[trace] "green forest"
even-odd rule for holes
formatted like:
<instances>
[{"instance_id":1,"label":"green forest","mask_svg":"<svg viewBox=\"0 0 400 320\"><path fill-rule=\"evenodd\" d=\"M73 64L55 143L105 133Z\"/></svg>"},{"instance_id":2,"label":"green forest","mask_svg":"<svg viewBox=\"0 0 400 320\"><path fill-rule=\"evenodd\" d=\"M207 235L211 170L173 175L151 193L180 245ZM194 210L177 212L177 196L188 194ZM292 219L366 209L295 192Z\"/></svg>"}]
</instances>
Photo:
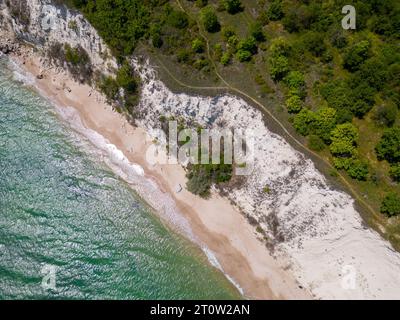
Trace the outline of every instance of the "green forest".
<instances>
[{"instance_id":1,"label":"green forest","mask_svg":"<svg viewBox=\"0 0 400 320\"><path fill-rule=\"evenodd\" d=\"M144 46L195 74L200 74L209 79L211 84L222 77L235 79L235 86L252 96L274 102L279 108L273 111L291 128L307 148L332 164L331 176L344 175L362 198L381 215L381 222L400 214L400 44L400 2L395 0L332 1L312 0L247 0L170 0L66 0L67 4L81 11L99 32L121 64L117 79L105 78L100 86L111 100L122 85L131 95L128 109L133 112L139 85L125 61L140 46ZM190 186L206 194L209 184L217 180L210 178L218 168L196 168L188 174ZM343 17L342 6L352 4L356 10L356 30L343 30L341 23ZM389 226L394 233L400 233L400 222L397 220ZM205 184L206 188L195 186L196 182Z\"/></svg>"}]
</instances>

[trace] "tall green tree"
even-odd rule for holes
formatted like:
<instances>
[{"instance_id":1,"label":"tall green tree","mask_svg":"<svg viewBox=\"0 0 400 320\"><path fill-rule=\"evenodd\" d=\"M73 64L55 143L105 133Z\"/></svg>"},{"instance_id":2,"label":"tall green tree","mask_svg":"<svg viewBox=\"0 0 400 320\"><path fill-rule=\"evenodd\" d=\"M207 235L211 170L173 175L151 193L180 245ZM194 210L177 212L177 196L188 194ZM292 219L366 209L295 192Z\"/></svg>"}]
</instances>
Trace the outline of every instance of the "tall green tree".
<instances>
[{"instance_id":1,"label":"tall green tree","mask_svg":"<svg viewBox=\"0 0 400 320\"><path fill-rule=\"evenodd\" d=\"M243 6L240 0L222 0L223 5L226 11L231 14L235 14L243 10Z\"/></svg>"},{"instance_id":2,"label":"tall green tree","mask_svg":"<svg viewBox=\"0 0 400 320\"><path fill-rule=\"evenodd\" d=\"M391 163L400 162L400 127L393 127L395 128L386 129L380 141L377 145L375 149L379 160L386 160Z\"/></svg>"},{"instance_id":3,"label":"tall green tree","mask_svg":"<svg viewBox=\"0 0 400 320\"><path fill-rule=\"evenodd\" d=\"M279 20L283 18L284 14L282 3L282 1L280 0L273 0L270 4L267 11L267 16L271 21L275 21Z\"/></svg>"},{"instance_id":4,"label":"tall green tree","mask_svg":"<svg viewBox=\"0 0 400 320\"><path fill-rule=\"evenodd\" d=\"M358 137L358 130L353 124L349 123L344 123L346 124L341 124L336 126L336 128L332 131L331 136L331 140L332 142L330 146L330 150L332 154L336 156L347 157L351 157L355 154Z\"/></svg>"},{"instance_id":5,"label":"tall green tree","mask_svg":"<svg viewBox=\"0 0 400 320\"><path fill-rule=\"evenodd\" d=\"M384 199L381 206L381 212L386 214L391 217L392 216L399 215L400 213L400 197L398 194L394 193L389 193Z\"/></svg>"},{"instance_id":6,"label":"tall green tree","mask_svg":"<svg viewBox=\"0 0 400 320\"><path fill-rule=\"evenodd\" d=\"M207 6L202 9L200 13L200 19L202 23L205 30L211 33L218 32L220 29L220 24L218 20L218 18L214 10L211 6Z\"/></svg>"}]
</instances>

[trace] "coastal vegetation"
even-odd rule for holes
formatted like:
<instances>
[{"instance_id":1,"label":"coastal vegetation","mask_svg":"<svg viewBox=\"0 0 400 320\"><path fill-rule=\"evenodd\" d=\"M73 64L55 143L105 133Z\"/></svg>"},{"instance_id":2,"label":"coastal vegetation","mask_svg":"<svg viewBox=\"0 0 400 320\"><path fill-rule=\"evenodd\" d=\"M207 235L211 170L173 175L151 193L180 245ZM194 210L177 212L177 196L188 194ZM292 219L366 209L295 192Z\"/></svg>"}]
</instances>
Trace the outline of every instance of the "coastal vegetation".
<instances>
[{"instance_id":1,"label":"coastal vegetation","mask_svg":"<svg viewBox=\"0 0 400 320\"><path fill-rule=\"evenodd\" d=\"M15 0L6 0L6 5L10 8L10 12L13 17L22 25L23 25L27 26L30 22L30 15L28 10L27 1L28 0L13 1Z\"/></svg>"},{"instance_id":2,"label":"coastal vegetation","mask_svg":"<svg viewBox=\"0 0 400 320\"><path fill-rule=\"evenodd\" d=\"M209 140L210 145L206 146L202 145L201 132L202 128L197 125L198 141L195 143L198 147L197 154L192 156L197 159L196 163L193 161L187 165L187 169L186 176L188 180L186 186L189 191L204 198L208 198L210 195L211 188L213 184L220 184L229 182L233 176L233 165L229 163L225 163L224 154L224 142L223 138L219 141L220 155L220 159L219 163L212 163L212 156L213 142ZM159 119L162 124L162 128L166 134L169 132L170 121L177 121L178 131L182 131L189 126L183 119L178 119L178 121L173 117L168 118L163 116ZM185 141L178 142L180 147L185 145L189 147L194 139L190 134L188 134ZM209 163L202 163L201 158L208 153L209 155ZM239 166L243 167L243 163Z\"/></svg>"},{"instance_id":3,"label":"coastal vegetation","mask_svg":"<svg viewBox=\"0 0 400 320\"><path fill-rule=\"evenodd\" d=\"M90 58L87 52L79 44L75 47L71 47L69 44L53 43L48 51L48 54L53 63L57 65L62 66L66 65L69 71L72 75L77 81L90 83L92 79L93 73L91 62Z\"/></svg>"},{"instance_id":4,"label":"coastal vegetation","mask_svg":"<svg viewBox=\"0 0 400 320\"><path fill-rule=\"evenodd\" d=\"M193 165L189 166L187 176L188 180L187 187L189 191L202 197L208 197L210 194L210 189L213 183L217 184L227 182L232 178L232 165L223 163L221 164L201 164Z\"/></svg>"},{"instance_id":5,"label":"coastal vegetation","mask_svg":"<svg viewBox=\"0 0 400 320\"><path fill-rule=\"evenodd\" d=\"M156 54L165 57L188 72L213 82L228 79L243 92L262 101L273 101L278 107L270 109L288 128L292 127L303 144L331 163L333 167L351 183L372 207L388 216L397 215L397 210L387 209L394 198L393 194L399 195L399 158L400 56L398 45L400 34L400 9L398 1L354 1L357 14L357 30L344 30L341 26L342 15L341 10L347 1L309 1L279 0L219 1L157 0L149 1L127 0L68 0L68 4L82 11L108 44L122 66L138 45L143 45ZM103 89L110 99L114 99L123 83L116 80L104 79ZM212 170L196 168L190 176L200 184L211 174ZM134 113L134 103L129 109Z\"/></svg>"}]
</instances>

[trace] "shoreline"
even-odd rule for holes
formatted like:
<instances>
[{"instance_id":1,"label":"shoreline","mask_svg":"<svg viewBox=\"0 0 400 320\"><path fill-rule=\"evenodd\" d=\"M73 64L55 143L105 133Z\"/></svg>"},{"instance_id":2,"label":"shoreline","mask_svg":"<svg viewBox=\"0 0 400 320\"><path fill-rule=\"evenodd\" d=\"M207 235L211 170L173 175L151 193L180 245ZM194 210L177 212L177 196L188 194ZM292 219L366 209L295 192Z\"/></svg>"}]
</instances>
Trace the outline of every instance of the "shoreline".
<instances>
[{"instance_id":1,"label":"shoreline","mask_svg":"<svg viewBox=\"0 0 400 320\"><path fill-rule=\"evenodd\" d=\"M280 262L271 256L266 248L258 238L255 228L250 225L243 215L224 198L214 193L211 199L205 200L191 194L183 188L182 192L176 193L176 187L185 185L185 171L180 165L150 165L145 158L145 151L152 143L150 138L144 129L132 127L124 116L112 110L112 107L105 103L103 97L89 86L76 83L65 73L58 73L53 69L43 70L43 66L37 54L25 53L25 57L16 55L12 55L12 60L16 61L22 69L32 75L33 82L32 86L43 95L64 110L72 107L79 115L80 119L85 127L96 132L122 152L131 164L136 164L143 168L144 177L154 182L165 196L171 198L179 212L189 223L191 229L200 242L212 251L228 279L242 288L245 298L264 299L305 299L310 298L311 294L301 288L293 276L285 270L285 262ZM147 202L146 196L143 191L138 193ZM35 75L43 74L43 79L36 79ZM155 208L153 203L148 204L160 213L160 208Z\"/></svg>"}]
</instances>

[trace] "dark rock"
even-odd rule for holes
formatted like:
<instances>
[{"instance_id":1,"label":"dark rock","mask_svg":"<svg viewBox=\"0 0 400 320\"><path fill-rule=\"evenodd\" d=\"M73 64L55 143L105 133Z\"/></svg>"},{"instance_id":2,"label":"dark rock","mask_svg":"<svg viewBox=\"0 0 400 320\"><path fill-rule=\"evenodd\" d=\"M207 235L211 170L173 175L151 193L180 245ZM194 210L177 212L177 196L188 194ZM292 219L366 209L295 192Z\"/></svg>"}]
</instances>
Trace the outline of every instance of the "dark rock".
<instances>
[{"instance_id":1,"label":"dark rock","mask_svg":"<svg viewBox=\"0 0 400 320\"><path fill-rule=\"evenodd\" d=\"M0 51L4 54L9 54L11 52L11 48L6 44L7 45L0 45Z\"/></svg>"}]
</instances>

